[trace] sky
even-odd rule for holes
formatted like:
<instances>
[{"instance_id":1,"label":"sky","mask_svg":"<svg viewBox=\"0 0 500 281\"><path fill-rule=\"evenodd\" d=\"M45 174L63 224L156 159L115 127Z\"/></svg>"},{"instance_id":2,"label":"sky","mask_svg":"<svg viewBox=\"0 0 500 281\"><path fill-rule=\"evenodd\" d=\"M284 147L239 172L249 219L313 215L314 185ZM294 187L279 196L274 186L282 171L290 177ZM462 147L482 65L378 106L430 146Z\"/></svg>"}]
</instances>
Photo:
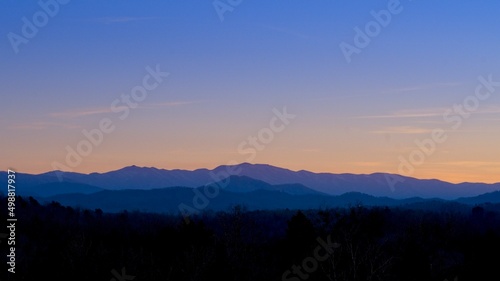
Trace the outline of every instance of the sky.
<instances>
[{"instance_id":1,"label":"sky","mask_svg":"<svg viewBox=\"0 0 500 281\"><path fill-rule=\"evenodd\" d=\"M196 169L243 162L264 163L294 170L321 172L366 174L384 172L420 178L435 178L451 182L500 182L500 36L499 1L373 1L307 0L133 1L101 0L77 1L59 0L26 1L6 0L0 3L0 80L2 101L0 105L0 169L31 173L41 173L57 169L84 173L109 171L132 165L170 169Z\"/></svg>"}]
</instances>

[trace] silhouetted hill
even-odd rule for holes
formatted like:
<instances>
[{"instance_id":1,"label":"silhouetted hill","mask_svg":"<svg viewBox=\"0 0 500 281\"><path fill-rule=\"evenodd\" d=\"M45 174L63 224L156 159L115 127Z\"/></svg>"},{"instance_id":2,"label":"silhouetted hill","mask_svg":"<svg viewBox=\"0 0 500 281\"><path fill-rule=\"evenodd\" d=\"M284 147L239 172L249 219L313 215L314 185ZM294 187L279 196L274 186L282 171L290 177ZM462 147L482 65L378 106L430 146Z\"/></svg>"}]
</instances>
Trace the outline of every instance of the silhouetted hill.
<instances>
[{"instance_id":1,"label":"silhouetted hill","mask_svg":"<svg viewBox=\"0 0 500 281\"><path fill-rule=\"evenodd\" d=\"M494 192L488 193L473 197L465 198L460 198L456 200L456 201L461 203L475 205L473 204L493 203L500 203L500 191L496 191Z\"/></svg>"},{"instance_id":2,"label":"silhouetted hill","mask_svg":"<svg viewBox=\"0 0 500 281\"><path fill-rule=\"evenodd\" d=\"M254 179L246 176L231 176L222 181L216 183L223 188L225 191L238 193L241 192L248 192L260 190L273 191L278 191L294 195L315 194L323 194L300 184L288 184L272 185L266 182L259 180ZM227 182L227 185L223 184Z\"/></svg>"},{"instance_id":3,"label":"silhouetted hill","mask_svg":"<svg viewBox=\"0 0 500 281\"><path fill-rule=\"evenodd\" d=\"M398 206L410 209L439 210L447 206L469 204L465 202L449 201L438 199L432 199L412 198L400 200L384 197L376 197L360 193L346 193L339 196L334 196L322 194L307 194L295 195L284 192L262 182L262 189L258 189L251 185L235 190L239 185L229 189L233 191L220 189L215 196L207 196L203 187L195 188L179 187L145 190L109 190L88 194L64 194L39 199L45 202L55 201L68 206L94 209L99 208L108 212L118 212L122 210L179 214L179 205L183 204L198 211L209 210L217 211L226 210L236 205L241 205L246 207L250 210L303 209L311 209L356 206L387 206L391 207ZM485 201L475 200L474 204L488 203ZM247 181L249 178L237 179Z\"/></svg>"},{"instance_id":4,"label":"silhouetted hill","mask_svg":"<svg viewBox=\"0 0 500 281\"><path fill-rule=\"evenodd\" d=\"M64 194L69 192L79 194L88 194L98 192L104 190L98 187L80 183L66 182L52 182L38 185L33 187L28 190L23 189L25 188L20 188L17 193L20 195L26 195L46 197L60 194Z\"/></svg>"}]
</instances>

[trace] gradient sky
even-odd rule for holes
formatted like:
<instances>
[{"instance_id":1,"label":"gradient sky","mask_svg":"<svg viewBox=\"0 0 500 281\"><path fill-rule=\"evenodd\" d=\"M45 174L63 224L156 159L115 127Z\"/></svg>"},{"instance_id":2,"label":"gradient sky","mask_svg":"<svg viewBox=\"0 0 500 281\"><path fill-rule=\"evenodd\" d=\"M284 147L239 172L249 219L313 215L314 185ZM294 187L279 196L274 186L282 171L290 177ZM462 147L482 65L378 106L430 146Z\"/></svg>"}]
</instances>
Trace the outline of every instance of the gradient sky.
<instances>
[{"instance_id":1,"label":"gradient sky","mask_svg":"<svg viewBox=\"0 0 500 281\"><path fill-rule=\"evenodd\" d=\"M500 86L489 98L480 101L476 109L456 129L442 117L444 113L473 95L481 76L500 82L500 1L400 1L401 13L393 14L389 23L348 63L339 46L343 42L354 45L355 27L363 29L373 18L370 12L386 9L390 1L284 1L244 0L220 20L212 1L120 1L114 0L72 1L59 7L59 11L25 44L19 44L17 54L8 39L11 32L21 36L25 17L32 22L35 14L42 10L37 1L5 0L0 5L0 82L1 88L0 150L1 170L13 168L20 172L40 173L52 170L53 161L65 164L66 146L75 147L84 137L81 131L95 129L103 118L111 119L116 128L71 170L78 172L104 172L130 165L175 169L211 168L232 162L246 162L250 155L238 153L238 145L268 126L274 115L273 110L285 107L295 118L250 160L254 163L265 163L295 170L303 169L318 172L348 173L397 172L402 158L406 158L418 148L414 141L429 138L433 129L444 129L447 138L408 175L419 178L436 178L452 182L500 182ZM113 101L142 83L146 66L156 67L171 74L122 120L109 108Z\"/></svg>"}]
</instances>

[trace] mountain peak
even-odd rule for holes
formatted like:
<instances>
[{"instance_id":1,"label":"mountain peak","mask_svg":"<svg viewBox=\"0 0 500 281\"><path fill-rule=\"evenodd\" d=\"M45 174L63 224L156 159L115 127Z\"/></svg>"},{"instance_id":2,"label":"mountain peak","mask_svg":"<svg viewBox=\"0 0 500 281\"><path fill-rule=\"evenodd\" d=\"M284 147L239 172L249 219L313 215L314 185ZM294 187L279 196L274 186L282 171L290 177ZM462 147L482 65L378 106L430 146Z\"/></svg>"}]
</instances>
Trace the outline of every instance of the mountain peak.
<instances>
[{"instance_id":1,"label":"mountain peak","mask_svg":"<svg viewBox=\"0 0 500 281\"><path fill-rule=\"evenodd\" d=\"M132 171L142 171L153 170L157 170L157 168L153 167L142 167L135 165L132 165L116 170L117 171L131 172Z\"/></svg>"}]
</instances>

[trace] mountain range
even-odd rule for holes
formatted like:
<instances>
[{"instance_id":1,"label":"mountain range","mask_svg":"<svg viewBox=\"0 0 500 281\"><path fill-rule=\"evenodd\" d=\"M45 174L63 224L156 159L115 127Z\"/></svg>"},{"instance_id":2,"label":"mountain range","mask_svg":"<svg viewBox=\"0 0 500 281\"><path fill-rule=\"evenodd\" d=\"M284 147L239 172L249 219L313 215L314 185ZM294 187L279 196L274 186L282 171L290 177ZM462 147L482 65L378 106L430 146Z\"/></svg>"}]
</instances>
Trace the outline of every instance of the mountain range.
<instances>
[{"instance_id":1,"label":"mountain range","mask_svg":"<svg viewBox=\"0 0 500 281\"><path fill-rule=\"evenodd\" d=\"M390 206L442 204L448 202L473 205L487 203L500 203L500 184L470 183L455 184L437 180L425 180L388 174L378 173L366 175L322 173L315 173L307 171L294 171L268 165L244 163L232 166L220 166L212 170L206 169L190 170L170 170L132 166L105 173L84 174L69 172L54 171L37 175L20 173L16 175L16 194L24 196L32 196L45 202L57 201L64 205L95 209L99 208L111 212L117 212L123 210L135 210L151 212L178 212L181 205L198 210L204 209L223 210L238 204L246 206L250 209L315 208L355 205ZM398 178L399 183L393 186L389 185L388 179ZM6 178L7 172L0 172L0 176Z\"/></svg>"},{"instance_id":2,"label":"mountain range","mask_svg":"<svg viewBox=\"0 0 500 281\"><path fill-rule=\"evenodd\" d=\"M471 197L494 191L500 190L500 183L491 184L481 183L463 183L455 184L434 179L419 179L397 175L381 173L365 174L348 174L316 173L303 170L295 171L264 164L255 164L243 163L235 166L220 166L213 169L182 170L178 169L170 170L144 167L130 166L110 172L85 174L70 172L53 171L37 175L18 173L17 178L19 187L18 194L44 196L48 196L67 193L92 193L100 190L147 189L154 189L178 186L193 188L223 180L231 176L244 176L264 182L270 185L287 185L294 184L298 190L306 189L330 195L339 195L349 192L357 192L375 196L385 196L397 199L416 197L427 198L455 199L461 197ZM391 186L390 181L397 179L396 185ZM1 177L6 175L5 171L0 173ZM67 183L66 187L60 183ZM237 188L245 188L243 185Z\"/></svg>"}]
</instances>

